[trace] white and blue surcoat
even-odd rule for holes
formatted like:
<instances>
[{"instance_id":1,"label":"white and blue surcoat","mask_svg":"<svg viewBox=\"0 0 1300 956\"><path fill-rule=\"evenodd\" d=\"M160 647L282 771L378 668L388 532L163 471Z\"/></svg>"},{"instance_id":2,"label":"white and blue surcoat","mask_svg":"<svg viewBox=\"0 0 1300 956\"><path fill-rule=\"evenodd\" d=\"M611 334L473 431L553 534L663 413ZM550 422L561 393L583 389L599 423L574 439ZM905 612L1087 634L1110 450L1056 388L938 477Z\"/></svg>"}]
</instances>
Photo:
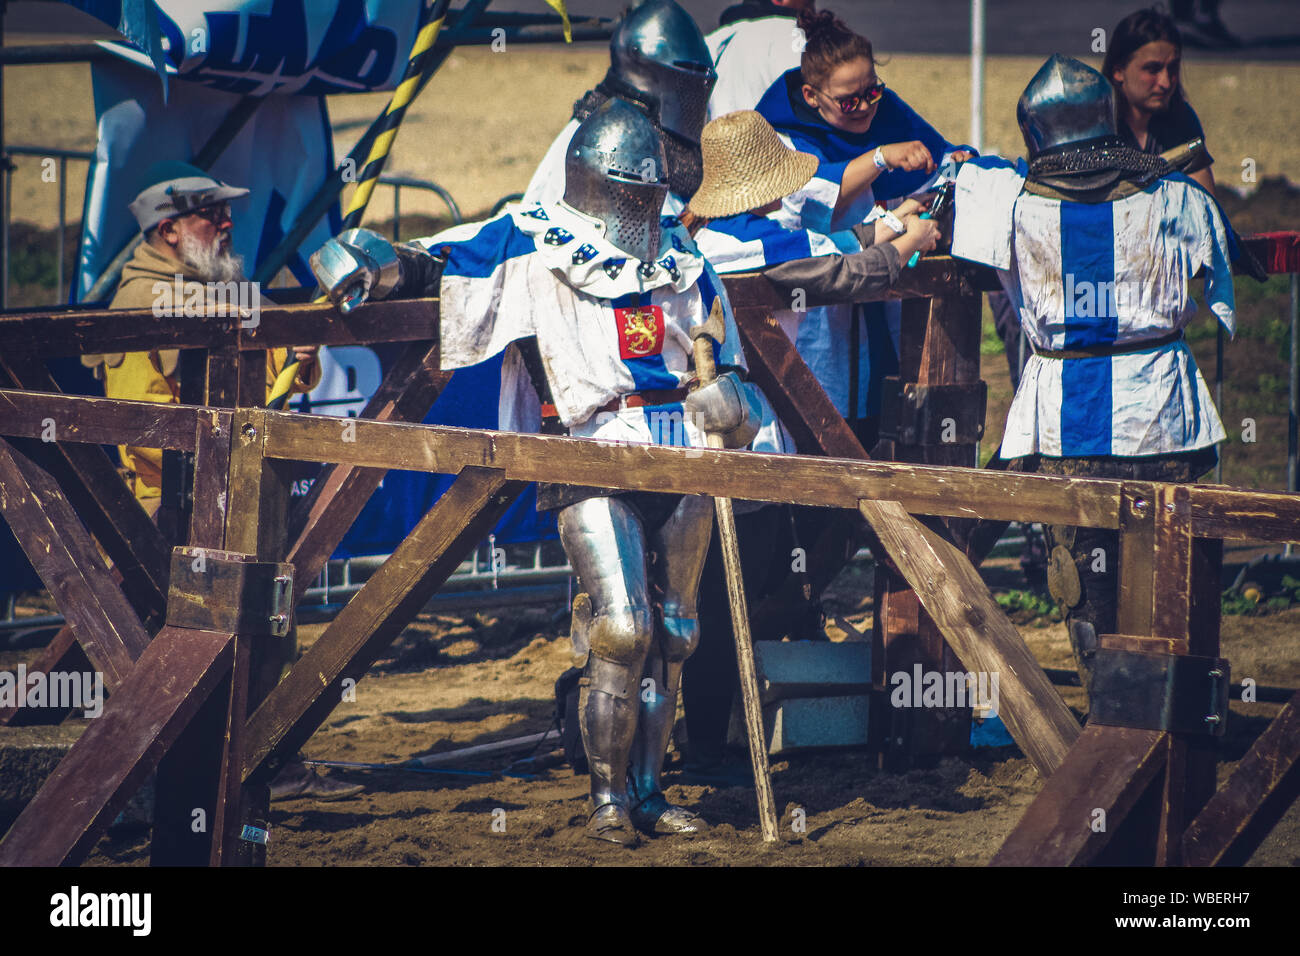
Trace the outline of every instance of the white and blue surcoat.
<instances>
[{"instance_id":1,"label":"white and blue surcoat","mask_svg":"<svg viewBox=\"0 0 1300 956\"><path fill-rule=\"evenodd\" d=\"M598 222L559 204L546 206L514 204L492 220L462 225L419 241L428 251L446 258L440 297L442 368L455 369L480 364L524 337L536 336L558 417L574 437L707 448L706 439L684 415L681 402L604 410L612 401L637 392L679 389L690 381L693 351L690 328L705 323L716 299L721 301L727 332L724 344L714 347L717 364L746 368L734 319L721 282L677 220L664 220L661 252L654 263L637 263L604 239ZM540 402L517 348L510 348L503 363L499 416L501 430L535 432L541 427Z\"/></svg>"},{"instance_id":2,"label":"white and blue surcoat","mask_svg":"<svg viewBox=\"0 0 1300 956\"><path fill-rule=\"evenodd\" d=\"M953 255L995 267L1034 349L1061 351L1126 345L1165 337L1187 325L1198 310L1188 284L1203 269L1206 305L1230 333L1235 329L1231 234L1212 196L1181 173L1165 176L1135 194L1110 202L1087 204L1057 200L1023 192L1026 168L991 156L964 164L957 181ZM1195 450L1224 440L1224 428L1190 350L1182 338L1144 350L1092 357L1053 358L1034 355L1028 361L1009 413L1000 454L1007 459L1035 453L1051 456L1149 456Z\"/></svg>"}]
</instances>

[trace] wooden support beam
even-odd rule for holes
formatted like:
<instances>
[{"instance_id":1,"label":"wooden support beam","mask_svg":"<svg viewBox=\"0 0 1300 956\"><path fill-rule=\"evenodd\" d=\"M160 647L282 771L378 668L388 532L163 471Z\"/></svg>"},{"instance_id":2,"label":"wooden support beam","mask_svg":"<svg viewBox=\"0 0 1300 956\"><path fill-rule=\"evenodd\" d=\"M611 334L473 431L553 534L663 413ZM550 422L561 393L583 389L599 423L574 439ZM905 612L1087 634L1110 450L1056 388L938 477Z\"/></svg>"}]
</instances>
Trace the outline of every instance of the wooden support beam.
<instances>
[{"instance_id":1,"label":"wooden support beam","mask_svg":"<svg viewBox=\"0 0 1300 956\"><path fill-rule=\"evenodd\" d=\"M302 583L302 592L314 581L387 472L383 469L370 469L331 464L326 466L314 481L307 496L294 511L290 519L290 545L286 560L295 565L295 579ZM453 373L440 371L438 343L425 341L412 343L400 355L362 411L360 418L377 421L422 422Z\"/></svg>"},{"instance_id":2,"label":"wooden support beam","mask_svg":"<svg viewBox=\"0 0 1300 956\"><path fill-rule=\"evenodd\" d=\"M154 824L150 848L152 866L191 866L226 863L237 850L238 831L230 832L239 823L238 783L232 791L225 765L238 756L239 735L245 715L249 671L249 640L235 636L232 669L161 760L156 777ZM229 498L228 486L234 415L229 410L205 409L200 416L195 438L193 508L190 519L189 539L193 547L223 554ZM237 390L235 353L229 353L217 375L231 380L231 395ZM197 832L193 829L193 810L203 809L206 826ZM211 398L214 384L212 355L208 356L207 390Z\"/></svg>"},{"instance_id":3,"label":"wooden support beam","mask_svg":"<svg viewBox=\"0 0 1300 956\"><path fill-rule=\"evenodd\" d=\"M979 294L907 299L902 304L898 376L885 379L877 455L898 461L971 467L977 464L976 443L982 430L983 385L979 377L980 298ZM923 672L949 673L960 669L945 642L942 629L921 609L919 595L907 588L902 577L885 568L880 591L892 610L880 632L885 673L911 672L918 663ZM905 733L894 732L885 751L886 765L898 770L936 760L940 754L961 753L969 748L970 709L925 708L893 715ZM889 622L899 617L916 620L916 627L890 632ZM903 609L908 602L918 605L915 609Z\"/></svg>"},{"instance_id":4,"label":"wooden support beam","mask_svg":"<svg viewBox=\"0 0 1300 956\"><path fill-rule=\"evenodd\" d=\"M24 551L56 602L85 653L111 689L122 683L151 639L56 482L30 457L30 439L17 439L13 442L0 440L0 508Z\"/></svg>"},{"instance_id":5,"label":"wooden support beam","mask_svg":"<svg viewBox=\"0 0 1300 956\"><path fill-rule=\"evenodd\" d=\"M1190 518L1194 535L1206 538L1300 543L1300 495L1231 489L1218 486L1191 486L1189 493Z\"/></svg>"},{"instance_id":6,"label":"wooden support beam","mask_svg":"<svg viewBox=\"0 0 1300 956\"><path fill-rule=\"evenodd\" d=\"M143 621L157 620L152 630L161 625L167 585L168 550L166 543L103 449L99 446L60 440L78 425L77 419L46 414L40 439L50 452L41 462L60 484L80 518L122 575L122 589ZM5 370L18 387L30 391L61 392L43 361L11 355L4 362Z\"/></svg>"},{"instance_id":7,"label":"wooden support beam","mask_svg":"<svg viewBox=\"0 0 1300 956\"><path fill-rule=\"evenodd\" d=\"M960 296L982 291L999 291L1001 287L995 271L946 255L928 255L921 258L915 267L904 270L894 285L870 302L938 296ZM742 306L761 306L770 310L787 310L791 308L789 293L778 288L759 272L733 274L722 277L734 309L737 302ZM829 305L837 303L809 297L805 302L805 306Z\"/></svg>"},{"instance_id":8,"label":"wooden support beam","mask_svg":"<svg viewBox=\"0 0 1300 956\"><path fill-rule=\"evenodd\" d=\"M868 460L869 455L832 403L822 387L769 310L763 306L739 307L733 302L734 313L752 378L759 386L794 439L801 454Z\"/></svg>"},{"instance_id":9,"label":"wooden support beam","mask_svg":"<svg viewBox=\"0 0 1300 956\"><path fill-rule=\"evenodd\" d=\"M246 729L246 752L243 773L245 781L269 777L280 760L296 752L342 700L341 687L343 679L360 680L370 665L413 618L474 545L480 542L527 485L509 480L498 469L467 467L393 554L348 603L321 636L252 715Z\"/></svg>"},{"instance_id":10,"label":"wooden support beam","mask_svg":"<svg viewBox=\"0 0 1300 956\"><path fill-rule=\"evenodd\" d=\"M1190 866L1239 866L1245 864L1300 794L1300 692L1296 692L1248 751L1225 783L1192 821L1183 834L1183 862Z\"/></svg>"},{"instance_id":11,"label":"wooden support beam","mask_svg":"<svg viewBox=\"0 0 1300 956\"><path fill-rule=\"evenodd\" d=\"M1015 828L989 863L993 866L1079 866L1091 863L1102 851L1164 765L1168 751L1166 736L1163 732L1089 724L1055 774L1048 779Z\"/></svg>"},{"instance_id":12,"label":"wooden support beam","mask_svg":"<svg viewBox=\"0 0 1300 956\"><path fill-rule=\"evenodd\" d=\"M228 476L228 505L224 533L226 550L248 556L252 561L279 562L285 548L289 474L285 463L266 458L267 413L259 409L239 409L233 413ZM248 643L248 673L242 706L245 712L263 702L277 684L285 667L291 663L296 649L296 634L291 623L289 632L280 639L254 638ZM242 832L248 825L264 832L269 831L270 808L269 777L249 782L231 768L223 770L223 795L229 798L238 788L238 802L232 819L222 818L226 832ZM228 865L264 866L267 844L238 840L235 844L211 850ZM242 760L246 735L242 731L237 737L239 753L223 750L222 760ZM230 718L234 719L237 707L231 706Z\"/></svg>"},{"instance_id":13,"label":"wooden support beam","mask_svg":"<svg viewBox=\"0 0 1300 956\"><path fill-rule=\"evenodd\" d=\"M0 842L0 866L42 866L77 865L90 853L98 839L230 669L233 651L233 635L220 633L164 628L149 646L138 663L107 702L100 717L92 722Z\"/></svg>"},{"instance_id":14,"label":"wooden support beam","mask_svg":"<svg viewBox=\"0 0 1300 956\"><path fill-rule=\"evenodd\" d=\"M1220 641L1222 541L1193 537L1190 503L1192 488L1185 485L1157 485L1155 500L1155 556L1153 564L1153 636L1186 644L1187 653L1212 659L1220 656ZM1183 832L1215 792L1220 738L1209 734L1170 733L1170 752L1166 762L1156 849L1156 865L1181 865Z\"/></svg>"},{"instance_id":15,"label":"wooden support beam","mask_svg":"<svg viewBox=\"0 0 1300 956\"><path fill-rule=\"evenodd\" d=\"M50 357L100 353L148 351L154 349L219 349L260 350L312 343L333 346L438 339L437 298L368 303L344 316L330 303L263 307L257 324L243 329L238 318L209 315L181 316L156 316L151 309L103 310L35 310L26 314L0 316L0 354L24 354Z\"/></svg>"},{"instance_id":16,"label":"wooden support beam","mask_svg":"<svg viewBox=\"0 0 1300 956\"><path fill-rule=\"evenodd\" d=\"M321 462L339 461L358 466L454 474L467 465L502 468L512 480L553 482L559 474L575 484L855 509L861 498L898 501L911 513L1018 519L1033 513L1040 521L1094 527L1118 528L1121 482L942 468L930 466L642 445L506 432L485 432L453 428L268 412L266 454L273 458ZM341 441L345 427L351 440Z\"/></svg>"},{"instance_id":17,"label":"wooden support beam","mask_svg":"<svg viewBox=\"0 0 1300 956\"><path fill-rule=\"evenodd\" d=\"M55 635L33 663L28 666L28 673L74 672L83 673L94 668L77 642L72 628L65 624ZM62 722L70 711L61 709L21 707L16 706L0 708L0 726L25 726L55 724Z\"/></svg>"},{"instance_id":18,"label":"wooden support beam","mask_svg":"<svg viewBox=\"0 0 1300 956\"><path fill-rule=\"evenodd\" d=\"M1041 774L1048 777L1056 771L1079 735L1079 725L1014 626L993 598L977 572L954 545L921 522L915 521L894 501L862 501L859 508L916 594L921 604L967 671L999 676L999 713L1011 734Z\"/></svg>"},{"instance_id":19,"label":"wooden support beam","mask_svg":"<svg viewBox=\"0 0 1300 956\"><path fill-rule=\"evenodd\" d=\"M8 389L0 389L0 434L39 439L47 429L46 418L61 424L57 432L58 441L100 444L123 444L192 451L196 424L201 408L150 402L139 402Z\"/></svg>"}]
</instances>

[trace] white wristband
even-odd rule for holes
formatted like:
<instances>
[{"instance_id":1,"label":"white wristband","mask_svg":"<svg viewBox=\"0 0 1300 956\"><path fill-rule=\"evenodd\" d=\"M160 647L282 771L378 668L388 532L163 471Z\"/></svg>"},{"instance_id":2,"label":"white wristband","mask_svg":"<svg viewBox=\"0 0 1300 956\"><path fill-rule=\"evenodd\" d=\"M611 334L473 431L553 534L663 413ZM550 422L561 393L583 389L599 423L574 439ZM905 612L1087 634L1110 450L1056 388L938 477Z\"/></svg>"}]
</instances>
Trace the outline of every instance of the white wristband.
<instances>
[{"instance_id":1,"label":"white wristband","mask_svg":"<svg viewBox=\"0 0 1300 956\"><path fill-rule=\"evenodd\" d=\"M884 157L881 147L877 147L873 155L873 163L878 169L887 170L890 168Z\"/></svg>"},{"instance_id":2,"label":"white wristband","mask_svg":"<svg viewBox=\"0 0 1300 956\"><path fill-rule=\"evenodd\" d=\"M891 211L885 210L879 217L881 221L898 235L905 234L906 228L902 221Z\"/></svg>"}]
</instances>

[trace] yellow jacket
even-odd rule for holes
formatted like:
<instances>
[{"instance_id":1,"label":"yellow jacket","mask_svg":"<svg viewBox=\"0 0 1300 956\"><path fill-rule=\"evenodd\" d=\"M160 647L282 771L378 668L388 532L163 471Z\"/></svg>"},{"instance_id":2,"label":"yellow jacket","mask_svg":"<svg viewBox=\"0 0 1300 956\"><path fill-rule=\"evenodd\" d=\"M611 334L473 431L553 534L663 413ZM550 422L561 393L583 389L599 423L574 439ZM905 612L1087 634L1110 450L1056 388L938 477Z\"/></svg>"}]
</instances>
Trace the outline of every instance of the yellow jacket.
<instances>
[{"instance_id":1,"label":"yellow jacket","mask_svg":"<svg viewBox=\"0 0 1300 956\"><path fill-rule=\"evenodd\" d=\"M149 352L121 353L86 358L85 363L93 366L102 363L107 398L165 403L179 403L179 387L176 375L179 350L154 350ZM148 244L142 243L124 267L120 284L109 308L116 309L151 308L157 297L152 290L157 281L172 283L178 273L188 280L196 280L185 264ZM119 446L123 462L134 475L133 489L138 500L157 499L161 494L162 450L133 446ZM288 349L279 348L267 351L267 388L269 392L288 357ZM316 362L311 364L309 378L295 380L293 392L307 392L320 381L320 365Z\"/></svg>"}]
</instances>

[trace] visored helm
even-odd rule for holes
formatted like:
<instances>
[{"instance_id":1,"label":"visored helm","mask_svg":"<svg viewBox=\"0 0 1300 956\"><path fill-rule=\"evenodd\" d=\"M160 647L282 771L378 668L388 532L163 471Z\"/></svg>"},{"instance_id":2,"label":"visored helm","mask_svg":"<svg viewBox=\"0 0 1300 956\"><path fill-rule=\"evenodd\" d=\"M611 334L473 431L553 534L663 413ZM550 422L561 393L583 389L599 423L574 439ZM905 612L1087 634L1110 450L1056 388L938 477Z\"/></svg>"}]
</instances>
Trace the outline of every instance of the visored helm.
<instances>
[{"instance_id":1,"label":"visored helm","mask_svg":"<svg viewBox=\"0 0 1300 956\"><path fill-rule=\"evenodd\" d=\"M704 37L692 17L673 0L644 0L621 21L612 36L610 77L656 102L659 109L659 125L693 143L698 143L706 117L708 99L717 77Z\"/></svg>"},{"instance_id":2,"label":"visored helm","mask_svg":"<svg viewBox=\"0 0 1300 956\"><path fill-rule=\"evenodd\" d=\"M1117 136L1116 108L1112 86L1100 73L1080 61L1054 53L1035 74L1018 101L1017 118L1031 159L1048 150L1066 145Z\"/></svg>"},{"instance_id":3,"label":"visored helm","mask_svg":"<svg viewBox=\"0 0 1300 956\"><path fill-rule=\"evenodd\" d=\"M611 98L594 111L575 131L566 153L564 202L575 210L602 221L606 225L605 237L616 247L641 261L651 261L657 256L660 242L660 216L668 190L666 159L657 129L640 109L623 99Z\"/></svg>"}]
</instances>

